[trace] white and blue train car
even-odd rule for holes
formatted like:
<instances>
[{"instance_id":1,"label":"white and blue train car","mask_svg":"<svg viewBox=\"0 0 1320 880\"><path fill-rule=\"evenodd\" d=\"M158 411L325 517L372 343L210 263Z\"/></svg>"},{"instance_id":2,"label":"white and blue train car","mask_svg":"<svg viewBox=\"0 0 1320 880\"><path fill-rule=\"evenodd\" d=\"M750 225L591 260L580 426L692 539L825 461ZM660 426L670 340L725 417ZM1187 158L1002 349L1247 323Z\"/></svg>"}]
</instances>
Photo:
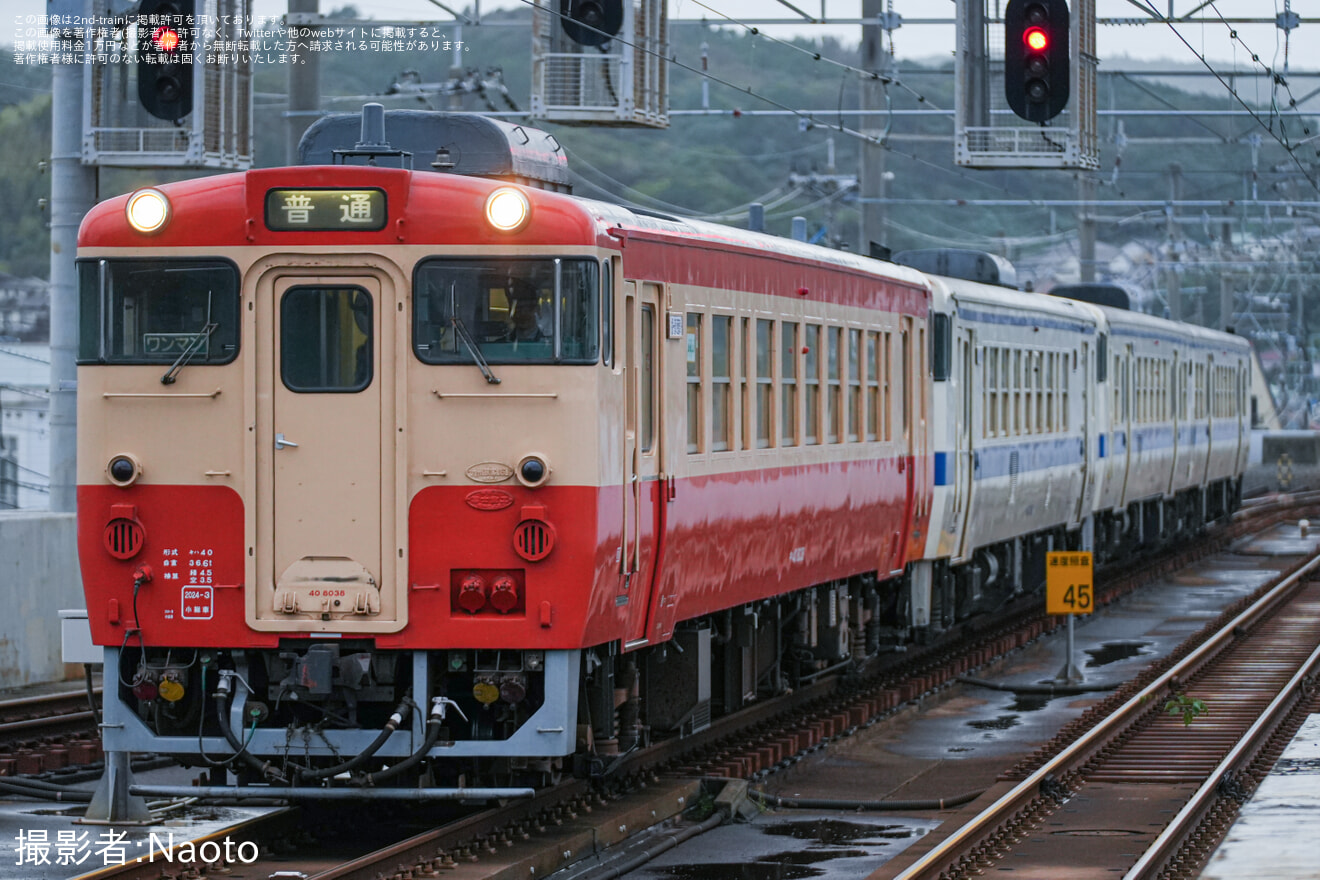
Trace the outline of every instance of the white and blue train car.
<instances>
[{"instance_id":1,"label":"white and blue train car","mask_svg":"<svg viewBox=\"0 0 1320 880\"><path fill-rule=\"evenodd\" d=\"M1101 436L1104 451L1104 481L1095 503L1098 549L1109 554L1165 542L1188 534L1237 507L1248 450L1249 416L1250 347L1248 341L1234 335L1118 309L1102 308L1110 329L1108 398L1111 422Z\"/></svg>"},{"instance_id":2,"label":"white and blue train car","mask_svg":"<svg viewBox=\"0 0 1320 880\"><path fill-rule=\"evenodd\" d=\"M1043 582L1045 552L1081 547L1081 526L1103 486L1104 471L1100 466L1100 438L1108 417L1108 401L1102 390L1105 379L1105 315L1091 304L946 277L933 276L932 331L935 344L932 361L934 496L926 554L932 571L934 615L945 626ZM914 590L914 607L919 605L919 591Z\"/></svg>"}]
</instances>

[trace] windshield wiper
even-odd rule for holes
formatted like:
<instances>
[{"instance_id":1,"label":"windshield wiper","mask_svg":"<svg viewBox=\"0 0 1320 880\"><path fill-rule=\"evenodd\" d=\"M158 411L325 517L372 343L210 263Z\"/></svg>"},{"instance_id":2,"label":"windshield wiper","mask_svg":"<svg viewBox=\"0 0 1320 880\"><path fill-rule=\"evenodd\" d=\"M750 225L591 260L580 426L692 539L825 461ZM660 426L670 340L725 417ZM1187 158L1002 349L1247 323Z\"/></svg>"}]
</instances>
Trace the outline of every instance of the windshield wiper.
<instances>
[{"instance_id":1,"label":"windshield wiper","mask_svg":"<svg viewBox=\"0 0 1320 880\"><path fill-rule=\"evenodd\" d=\"M167 385L173 384L176 380L176 375L191 359L201 348L204 343L208 341L211 335L219 327L217 322L208 322L199 333L194 334L192 339L184 350L174 362L167 372L161 378L161 383Z\"/></svg>"},{"instance_id":2,"label":"windshield wiper","mask_svg":"<svg viewBox=\"0 0 1320 880\"><path fill-rule=\"evenodd\" d=\"M455 330L456 334L466 347L488 383L493 384L500 384L500 379L494 375L476 343L466 326L458 316L454 315L451 319L451 323Z\"/></svg>"}]
</instances>

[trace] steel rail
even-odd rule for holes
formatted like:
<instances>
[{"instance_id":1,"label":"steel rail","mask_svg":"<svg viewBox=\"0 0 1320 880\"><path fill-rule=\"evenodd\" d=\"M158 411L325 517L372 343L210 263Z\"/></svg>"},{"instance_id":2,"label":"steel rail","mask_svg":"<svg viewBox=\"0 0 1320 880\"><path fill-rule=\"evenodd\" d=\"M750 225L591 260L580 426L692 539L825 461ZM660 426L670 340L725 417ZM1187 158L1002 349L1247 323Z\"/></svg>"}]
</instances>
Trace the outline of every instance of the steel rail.
<instances>
[{"instance_id":1,"label":"steel rail","mask_svg":"<svg viewBox=\"0 0 1320 880\"><path fill-rule=\"evenodd\" d=\"M1296 699L1304 678L1311 674L1320 660L1320 647L1317 647L1230 752L1210 774L1208 778L1136 863L1124 876L1123 880L1138 880L1157 871L1177 849L1188 830L1216 797L1217 787L1239 762L1249 762L1258 750L1260 740L1267 737Z\"/></svg>"},{"instance_id":2,"label":"steel rail","mask_svg":"<svg viewBox=\"0 0 1320 880\"><path fill-rule=\"evenodd\" d=\"M16 734L32 731L40 731L46 728L61 727L79 722L93 720L95 716L91 709L77 712L58 714L8 722L0 722L0 739Z\"/></svg>"},{"instance_id":3,"label":"steel rail","mask_svg":"<svg viewBox=\"0 0 1320 880\"><path fill-rule=\"evenodd\" d=\"M71 880L161 880L168 877L165 866L178 866L179 876L183 875L186 870L182 859L176 862L176 856L188 845L194 853L204 844L210 842L218 843L236 835L244 835L281 821L292 822L301 812L298 807L275 807L269 812L212 831L196 839L188 839L159 850L148 845L148 851L141 857L130 857L118 864L112 864L75 876ZM167 828L161 834L172 830Z\"/></svg>"},{"instance_id":4,"label":"steel rail","mask_svg":"<svg viewBox=\"0 0 1320 880\"><path fill-rule=\"evenodd\" d=\"M437 851L460 840L491 833L510 821L525 820L544 807L556 805L591 793L589 784L580 780L572 780L539 793L531 801L522 801L499 808L484 810L443 826L413 836L334 867L316 873L311 880L370 880L380 875L381 864L392 861L416 861L434 856Z\"/></svg>"},{"instance_id":5,"label":"steel rail","mask_svg":"<svg viewBox=\"0 0 1320 880\"><path fill-rule=\"evenodd\" d=\"M1235 631L1272 611L1303 577L1320 567L1319 554L1287 576L1266 594L1246 609L1180 662L1171 667L1099 724L1053 758L898 875L894 880L914 880L936 870L943 863L955 857L963 844L990 829L1021 803L1035 797L1042 781L1071 765L1081 763L1116 730L1129 723L1148 708L1150 700L1173 679L1182 679L1216 654L1237 637Z\"/></svg>"}]
</instances>

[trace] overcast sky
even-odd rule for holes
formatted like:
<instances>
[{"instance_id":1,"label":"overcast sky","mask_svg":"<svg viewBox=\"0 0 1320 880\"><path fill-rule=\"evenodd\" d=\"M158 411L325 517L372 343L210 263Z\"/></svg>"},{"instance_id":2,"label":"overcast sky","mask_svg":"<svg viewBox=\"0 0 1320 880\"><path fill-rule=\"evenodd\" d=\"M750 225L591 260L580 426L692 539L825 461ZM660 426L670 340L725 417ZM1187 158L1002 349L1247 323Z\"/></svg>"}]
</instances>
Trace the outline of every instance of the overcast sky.
<instances>
[{"instance_id":1,"label":"overcast sky","mask_svg":"<svg viewBox=\"0 0 1320 880\"><path fill-rule=\"evenodd\" d=\"M1256 17L1272 19L1285 8L1283 0L1214 0L1195 16L1210 23L1181 23L1177 29L1191 46L1184 45L1169 26L1160 24L1103 26L1098 29L1098 53L1103 62L1124 55L1149 60L1161 58L1194 63L1193 49L1206 55L1218 66L1250 67L1252 52L1271 67L1284 67L1284 32L1271 25L1227 25L1217 20L1216 12L1227 18ZM780 0L669 0L670 19L719 19L721 14L740 19L797 19L797 14ZM898 61L947 56L953 51L953 27L907 23L892 33ZM448 15L428 0L356 0L357 8L374 19L450 20ZM1320 48L1320 24L1305 24L1292 31L1290 66L1314 69ZM860 18L862 0L792 0L792 5L813 16L847 20ZM903 19L953 18L955 6L950 0L886 0ZM852 43L860 38L859 25L817 25L804 22L770 30L778 36L816 36L827 33ZM46 12L46 0L0 0L0 21L11 22ZM1096 0L1099 17L1144 18L1136 0ZM1203 0L1139 0L1152 3L1161 11L1182 15L1199 6ZM287 9L286 0L254 0L257 15L278 16ZM1320 18L1320 0L1292 0L1291 10L1303 17ZM520 0L480 0L481 12L527 6ZM350 0L321 0L323 13ZM0 29L0 42L12 43L12 25ZM473 0L444 1L451 8L471 7ZM1231 37L1233 27L1238 31L1238 41ZM990 0L993 10L1002 0Z\"/></svg>"}]
</instances>

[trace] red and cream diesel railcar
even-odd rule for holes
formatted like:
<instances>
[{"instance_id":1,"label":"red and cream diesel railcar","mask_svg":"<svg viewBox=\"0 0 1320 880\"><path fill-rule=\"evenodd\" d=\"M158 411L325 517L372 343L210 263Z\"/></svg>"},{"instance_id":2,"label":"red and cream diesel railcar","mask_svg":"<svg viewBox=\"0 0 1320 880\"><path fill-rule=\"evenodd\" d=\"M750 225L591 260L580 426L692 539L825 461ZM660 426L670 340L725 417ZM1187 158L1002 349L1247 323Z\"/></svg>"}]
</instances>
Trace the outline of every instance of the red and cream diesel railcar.
<instances>
[{"instance_id":1,"label":"red and cream diesel railcar","mask_svg":"<svg viewBox=\"0 0 1320 880\"><path fill-rule=\"evenodd\" d=\"M374 783L416 780L519 785L555 773L572 754L604 764L651 733L688 730L876 646L897 616L888 582L921 555L930 507L928 285L918 272L782 239L629 211L563 194L563 150L542 132L471 117L390 113L390 147L369 119L355 144L356 118L325 120L303 142L312 164L194 180L107 201L90 212L80 232L79 548L93 638L106 649L106 748L225 759L240 776L308 785L354 770Z\"/></svg>"}]
</instances>

